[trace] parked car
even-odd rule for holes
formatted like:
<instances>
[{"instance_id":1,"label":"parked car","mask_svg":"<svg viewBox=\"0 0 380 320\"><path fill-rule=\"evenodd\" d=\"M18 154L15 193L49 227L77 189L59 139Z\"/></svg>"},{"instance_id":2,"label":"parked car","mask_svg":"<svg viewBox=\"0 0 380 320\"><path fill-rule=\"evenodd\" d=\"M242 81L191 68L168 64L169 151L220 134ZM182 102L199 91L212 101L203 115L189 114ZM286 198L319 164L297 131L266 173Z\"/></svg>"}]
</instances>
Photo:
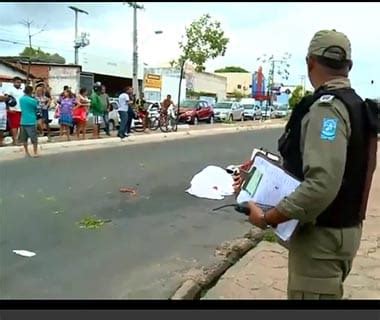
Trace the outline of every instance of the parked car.
<instances>
[{"instance_id":1,"label":"parked car","mask_svg":"<svg viewBox=\"0 0 380 320\"><path fill-rule=\"evenodd\" d=\"M200 121L206 121L209 123L214 123L214 112L212 107L206 101L200 100L184 100L180 105L179 117L179 121L182 122L194 124L196 125Z\"/></svg>"},{"instance_id":2,"label":"parked car","mask_svg":"<svg viewBox=\"0 0 380 320\"><path fill-rule=\"evenodd\" d=\"M214 114L215 120L220 121L231 120L229 121L240 120L244 120L244 108L237 102L229 101L225 101L227 102L217 102L214 108Z\"/></svg>"},{"instance_id":3,"label":"parked car","mask_svg":"<svg viewBox=\"0 0 380 320\"><path fill-rule=\"evenodd\" d=\"M243 105L244 111L244 120L248 119L257 120L261 119L262 117L262 112L260 106L255 105L251 104L245 104Z\"/></svg>"},{"instance_id":4,"label":"parked car","mask_svg":"<svg viewBox=\"0 0 380 320\"><path fill-rule=\"evenodd\" d=\"M264 118L271 118L273 117L273 113L275 110L276 109L272 106L261 106L262 116Z\"/></svg>"},{"instance_id":5,"label":"parked car","mask_svg":"<svg viewBox=\"0 0 380 320\"><path fill-rule=\"evenodd\" d=\"M283 106L279 106L273 113L273 117L276 118L281 118L286 117L289 113L289 109L288 105L281 105Z\"/></svg>"}]
</instances>

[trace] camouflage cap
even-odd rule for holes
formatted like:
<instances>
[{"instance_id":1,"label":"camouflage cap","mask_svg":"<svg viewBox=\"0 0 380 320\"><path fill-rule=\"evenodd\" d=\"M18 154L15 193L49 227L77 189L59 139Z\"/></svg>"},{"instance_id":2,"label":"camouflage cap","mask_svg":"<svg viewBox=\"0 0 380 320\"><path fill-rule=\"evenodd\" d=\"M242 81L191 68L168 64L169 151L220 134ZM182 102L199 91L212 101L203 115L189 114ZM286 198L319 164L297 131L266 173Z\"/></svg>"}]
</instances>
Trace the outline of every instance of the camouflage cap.
<instances>
[{"instance_id":1,"label":"camouflage cap","mask_svg":"<svg viewBox=\"0 0 380 320\"><path fill-rule=\"evenodd\" d=\"M320 56L339 61L351 60L351 44L349 40L346 35L342 33L335 30L321 30L316 33L313 37L310 43L308 50L308 55L315 55Z\"/></svg>"}]
</instances>

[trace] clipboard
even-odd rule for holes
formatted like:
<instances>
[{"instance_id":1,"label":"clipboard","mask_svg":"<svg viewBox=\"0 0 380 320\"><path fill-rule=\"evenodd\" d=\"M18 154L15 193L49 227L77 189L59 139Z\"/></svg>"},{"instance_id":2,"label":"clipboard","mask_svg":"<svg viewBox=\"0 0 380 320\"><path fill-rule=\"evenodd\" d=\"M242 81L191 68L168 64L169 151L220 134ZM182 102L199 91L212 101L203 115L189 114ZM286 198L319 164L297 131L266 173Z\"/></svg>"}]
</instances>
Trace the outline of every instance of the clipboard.
<instances>
[{"instance_id":1,"label":"clipboard","mask_svg":"<svg viewBox=\"0 0 380 320\"><path fill-rule=\"evenodd\" d=\"M262 152L257 152L252 159L252 165L250 169L247 173L242 186L242 189L236 199L239 204L246 201L251 201L274 207L284 198L294 191L299 185L301 181L291 174L286 171L281 165L279 161L275 161ZM289 220L289 221L279 224L275 230L275 232L279 238L284 241L288 241L298 224L298 220Z\"/></svg>"}]
</instances>

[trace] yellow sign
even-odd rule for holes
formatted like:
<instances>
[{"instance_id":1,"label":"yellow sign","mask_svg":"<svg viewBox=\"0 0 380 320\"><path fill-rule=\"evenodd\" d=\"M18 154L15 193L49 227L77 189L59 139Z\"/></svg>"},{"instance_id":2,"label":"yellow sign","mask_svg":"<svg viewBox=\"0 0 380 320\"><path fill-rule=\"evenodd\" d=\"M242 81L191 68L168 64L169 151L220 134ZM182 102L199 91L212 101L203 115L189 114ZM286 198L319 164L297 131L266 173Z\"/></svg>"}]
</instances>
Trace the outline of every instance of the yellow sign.
<instances>
[{"instance_id":1,"label":"yellow sign","mask_svg":"<svg viewBox=\"0 0 380 320\"><path fill-rule=\"evenodd\" d=\"M144 87L147 88L154 88L161 89L161 76L159 75L151 74L147 74L145 77L144 83Z\"/></svg>"}]
</instances>

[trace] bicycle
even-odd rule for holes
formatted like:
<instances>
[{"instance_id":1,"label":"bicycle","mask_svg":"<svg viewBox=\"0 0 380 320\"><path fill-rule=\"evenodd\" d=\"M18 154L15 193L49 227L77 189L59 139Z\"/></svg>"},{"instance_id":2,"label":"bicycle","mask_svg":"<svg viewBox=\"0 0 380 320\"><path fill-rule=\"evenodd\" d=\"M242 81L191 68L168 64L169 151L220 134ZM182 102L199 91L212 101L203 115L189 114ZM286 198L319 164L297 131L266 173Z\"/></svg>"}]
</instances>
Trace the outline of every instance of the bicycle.
<instances>
[{"instance_id":1,"label":"bicycle","mask_svg":"<svg viewBox=\"0 0 380 320\"><path fill-rule=\"evenodd\" d=\"M175 113L174 107L170 106L165 114L162 110L160 113L160 117L159 126L161 131L163 132L167 132L171 131L176 132L178 128L178 124L176 112Z\"/></svg>"},{"instance_id":2,"label":"bicycle","mask_svg":"<svg viewBox=\"0 0 380 320\"><path fill-rule=\"evenodd\" d=\"M150 116L148 115L144 112L138 112L137 115L137 119L134 119L134 124L132 130L136 132L144 132L144 126L143 124L145 120L146 122L146 117L148 117L148 124L147 128L150 128L148 129L153 131L157 130L159 127L159 118L156 116Z\"/></svg>"}]
</instances>

